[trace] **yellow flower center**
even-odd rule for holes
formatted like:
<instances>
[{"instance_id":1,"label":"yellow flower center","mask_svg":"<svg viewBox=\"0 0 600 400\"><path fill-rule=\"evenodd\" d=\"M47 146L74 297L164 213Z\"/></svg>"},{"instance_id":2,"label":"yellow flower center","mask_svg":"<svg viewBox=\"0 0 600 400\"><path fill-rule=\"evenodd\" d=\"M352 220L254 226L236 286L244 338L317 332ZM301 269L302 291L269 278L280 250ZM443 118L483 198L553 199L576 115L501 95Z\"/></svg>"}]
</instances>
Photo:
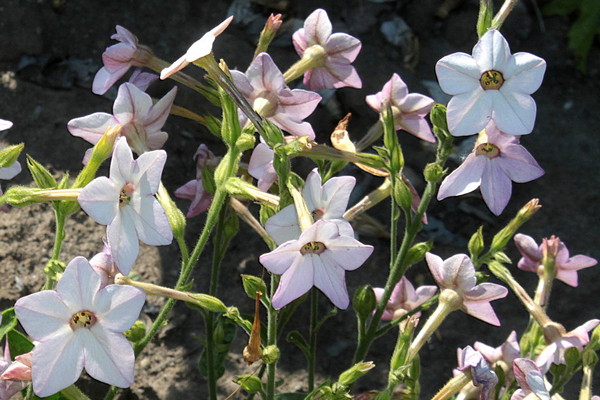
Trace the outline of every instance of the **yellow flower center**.
<instances>
[{"instance_id":1,"label":"yellow flower center","mask_svg":"<svg viewBox=\"0 0 600 400\"><path fill-rule=\"evenodd\" d=\"M326 246L321 242L308 242L300 249L300 253L303 255L308 254L320 254L324 251L326 250Z\"/></svg>"},{"instance_id":2,"label":"yellow flower center","mask_svg":"<svg viewBox=\"0 0 600 400\"><path fill-rule=\"evenodd\" d=\"M475 152L477 156L482 155L487 157L491 159L494 158L498 157L500 154L500 150L496 145L489 143L482 143L476 147Z\"/></svg>"},{"instance_id":3,"label":"yellow flower center","mask_svg":"<svg viewBox=\"0 0 600 400\"><path fill-rule=\"evenodd\" d=\"M485 71L481 76L480 81L481 87L485 90L498 90L502 86L504 82L504 78L501 72L494 70Z\"/></svg>"},{"instance_id":4,"label":"yellow flower center","mask_svg":"<svg viewBox=\"0 0 600 400\"><path fill-rule=\"evenodd\" d=\"M73 330L76 330L82 328L91 328L95 324L97 320L95 316L92 312L88 311L79 311L72 316L70 321L70 325Z\"/></svg>"},{"instance_id":5,"label":"yellow flower center","mask_svg":"<svg viewBox=\"0 0 600 400\"><path fill-rule=\"evenodd\" d=\"M122 188L120 194L119 202L119 206L124 206L128 204L135 189L133 184L131 183L126 183Z\"/></svg>"}]
</instances>

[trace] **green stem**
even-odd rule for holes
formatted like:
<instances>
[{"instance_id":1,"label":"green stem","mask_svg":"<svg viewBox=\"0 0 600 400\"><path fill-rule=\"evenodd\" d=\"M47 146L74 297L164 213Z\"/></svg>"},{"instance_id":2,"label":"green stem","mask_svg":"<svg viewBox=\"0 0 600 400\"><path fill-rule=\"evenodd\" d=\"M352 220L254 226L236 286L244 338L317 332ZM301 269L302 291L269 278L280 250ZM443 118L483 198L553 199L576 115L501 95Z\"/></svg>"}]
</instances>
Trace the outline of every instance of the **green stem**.
<instances>
[{"instance_id":1,"label":"green stem","mask_svg":"<svg viewBox=\"0 0 600 400\"><path fill-rule=\"evenodd\" d=\"M314 380L316 360L317 337L318 327L317 329L318 307L318 293L314 286L311 290L311 311L310 315L309 338L309 347L308 368L308 391L312 392L314 388Z\"/></svg>"},{"instance_id":2,"label":"green stem","mask_svg":"<svg viewBox=\"0 0 600 400\"><path fill-rule=\"evenodd\" d=\"M206 339L206 345L205 349L207 358L207 367L209 394L209 398L212 400L216 400L217 398L216 378L215 373L216 368L215 363L215 357L214 352L215 348L214 333L214 314L210 312L202 314L205 315Z\"/></svg>"},{"instance_id":3,"label":"green stem","mask_svg":"<svg viewBox=\"0 0 600 400\"><path fill-rule=\"evenodd\" d=\"M268 309L267 344L268 345L276 345L277 329L277 311L270 305ZM275 394L276 362L267 365L266 399L267 400L274 400ZM270 298L273 298L277 285L277 280L275 275L271 273L270 288Z\"/></svg>"},{"instance_id":4,"label":"green stem","mask_svg":"<svg viewBox=\"0 0 600 400\"><path fill-rule=\"evenodd\" d=\"M74 385L72 385L60 391L60 395L65 398L69 400L90 400L90 398L78 388Z\"/></svg>"},{"instance_id":5,"label":"green stem","mask_svg":"<svg viewBox=\"0 0 600 400\"><path fill-rule=\"evenodd\" d=\"M53 251L51 261L53 260L57 261L59 260L62 247L62 242L64 241L65 233L64 228L65 224L66 216L63 212L58 210L55 207L55 221L56 225L54 243L53 247ZM51 290L53 287L55 282L50 275L46 275L46 280L42 289L43 290Z\"/></svg>"}]
</instances>

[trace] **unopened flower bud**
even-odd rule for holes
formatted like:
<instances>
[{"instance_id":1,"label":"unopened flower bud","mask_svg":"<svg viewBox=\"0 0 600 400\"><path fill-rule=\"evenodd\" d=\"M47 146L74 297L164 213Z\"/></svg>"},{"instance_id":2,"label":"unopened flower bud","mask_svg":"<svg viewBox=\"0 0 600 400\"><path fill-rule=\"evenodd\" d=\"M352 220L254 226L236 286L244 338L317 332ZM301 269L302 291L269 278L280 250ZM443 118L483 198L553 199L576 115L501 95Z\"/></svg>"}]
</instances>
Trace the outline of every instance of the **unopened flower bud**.
<instances>
[{"instance_id":1,"label":"unopened flower bud","mask_svg":"<svg viewBox=\"0 0 600 400\"><path fill-rule=\"evenodd\" d=\"M444 175L444 172L443 167L436 163L430 163L428 164L427 164L424 170L424 176L427 182L430 182L434 183L438 182L442 179Z\"/></svg>"},{"instance_id":2,"label":"unopened flower bud","mask_svg":"<svg viewBox=\"0 0 600 400\"><path fill-rule=\"evenodd\" d=\"M157 199L163 208L168 220L174 236L179 239L183 239L185 231L186 223L186 219L184 215L172 199L166 189L162 183L160 183L158 192L157 193Z\"/></svg>"},{"instance_id":3,"label":"unopened flower bud","mask_svg":"<svg viewBox=\"0 0 600 400\"><path fill-rule=\"evenodd\" d=\"M146 332L146 328L144 322L140 320L137 320L132 326L129 330L125 331L124 334L129 341L135 343L139 341L145 336Z\"/></svg>"},{"instance_id":4,"label":"unopened flower bud","mask_svg":"<svg viewBox=\"0 0 600 400\"><path fill-rule=\"evenodd\" d=\"M279 348L275 345L269 345L264 348L262 352L262 359L265 364L271 364L277 361L280 357L280 352Z\"/></svg>"},{"instance_id":5,"label":"unopened flower bud","mask_svg":"<svg viewBox=\"0 0 600 400\"><path fill-rule=\"evenodd\" d=\"M24 147L23 143L16 145L12 145L5 147L0 150L0 168L5 168L13 165L16 161Z\"/></svg>"},{"instance_id":6,"label":"unopened flower bud","mask_svg":"<svg viewBox=\"0 0 600 400\"><path fill-rule=\"evenodd\" d=\"M468 248L471 254L471 258L475 258L483 251L484 245L484 240L482 232L483 226L480 226L478 230L472 235L468 243Z\"/></svg>"},{"instance_id":7,"label":"unopened flower bud","mask_svg":"<svg viewBox=\"0 0 600 400\"><path fill-rule=\"evenodd\" d=\"M393 188L393 195L396 202L405 212L409 212L411 209L413 201L413 193L404 181L403 179L397 179Z\"/></svg>"},{"instance_id":8,"label":"unopened flower bud","mask_svg":"<svg viewBox=\"0 0 600 400\"><path fill-rule=\"evenodd\" d=\"M414 245L409 249L406 258L406 262L408 265L415 264L419 262L424 258L426 253L430 251L433 245L432 240L427 242L421 242Z\"/></svg>"},{"instance_id":9,"label":"unopened flower bud","mask_svg":"<svg viewBox=\"0 0 600 400\"><path fill-rule=\"evenodd\" d=\"M245 374L243 375L239 375L234 382L241 386L242 389L249 393L259 393L262 389L262 384L261 379L254 375Z\"/></svg>"},{"instance_id":10,"label":"unopened flower bud","mask_svg":"<svg viewBox=\"0 0 600 400\"><path fill-rule=\"evenodd\" d=\"M34 181L39 188L46 189L57 188L57 182L48 170L41 164L28 155L27 156L27 165L30 172Z\"/></svg>"},{"instance_id":11,"label":"unopened flower bud","mask_svg":"<svg viewBox=\"0 0 600 400\"><path fill-rule=\"evenodd\" d=\"M520 227L534 215L541 207L538 203L539 199L532 199L518 211L517 215L501 230L495 235L492 241L491 248L492 251L499 251L503 250L510 239L516 234Z\"/></svg>"},{"instance_id":12,"label":"unopened flower bud","mask_svg":"<svg viewBox=\"0 0 600 400\"><path fill-rule=\"evenodd\" d=\"M365 362L360 362L354 365L349 369L341 373L338 379L338 383L341 385L348 386L352 384L357 380L363 376L368 372L375 367L374 363L370 361Z\"/></svg>"},{"instance_id":13,"label":"unopened flower bud","mask_svg":"<svg viewBox=\"0 0 600 400\"><path fill-rule=\"evenodd\" d=\"M235 145L241 152L254 148L255 140L255 136L251 134L246 133L242 133L238 139L236 141Z\"/></svg>"},{"instance_id":14,"label":"unopened flower bud","mask_svg":"<svg viewBox=\"0 0 600 400\"><path fill-rule=\"evenodd\" d=\"M360 288L356 290L352 303L353 307L357 314L360 318L365 319L370 315L375 308L377 304L375 293L370 285L365 285Z\"/></svg>"}]
</instances>

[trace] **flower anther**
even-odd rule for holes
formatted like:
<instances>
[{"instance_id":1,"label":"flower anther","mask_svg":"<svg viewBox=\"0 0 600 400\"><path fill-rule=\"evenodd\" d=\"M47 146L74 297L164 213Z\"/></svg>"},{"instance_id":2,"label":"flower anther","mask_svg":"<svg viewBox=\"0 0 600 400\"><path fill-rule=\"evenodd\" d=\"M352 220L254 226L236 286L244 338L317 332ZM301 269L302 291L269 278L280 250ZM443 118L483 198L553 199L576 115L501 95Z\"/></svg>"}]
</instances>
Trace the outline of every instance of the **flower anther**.
<instances>
[{"instance_id":1,"label":"flower anther","mask_svg":"<svg viewBox=\"0 0 600 400\"><path fill-rule=\"evenodd\" d=\"M482 155L487 157L491 159L498 157L501 153L499 147L491 143L482 143L476 147L475 152L476 156Z\"/></svg>"},{"instance_id":2,"label":"flower anther","mask_svg":"<svg viewBox=\"0 0 600 400\"><path fill-rule=\"evenodd\" d=\"M300 252L302 255L311 254L318 254L316 255L323 253L326 249L326 247L324 243L315 241L312 241L307 243L301 247Z\"/></svg>"},{"instance_id":3,"label":"flower anther","mask_svg":"<svg viewBox=\"0 0 600 400\"><path fill-rule=\"evenodd\" d=\"M70 326L74 331L81 328L90 328L98 321L94 313L90 311L83 310L76 313L72 316L70 322Z\"/></svg>"},{"instance_id":4,"label":"flower anther","mask_svg":"<svg viewBox=\"0 0 600 400\"><path fill-rule=\"evenodd\" d=\"M480 82L481 86L484 90L497 90L501 88L504 83L504 79L503 75L500 71L494 70L488 70L483 73L480 78Z\"/></svg>"}]
</instances>

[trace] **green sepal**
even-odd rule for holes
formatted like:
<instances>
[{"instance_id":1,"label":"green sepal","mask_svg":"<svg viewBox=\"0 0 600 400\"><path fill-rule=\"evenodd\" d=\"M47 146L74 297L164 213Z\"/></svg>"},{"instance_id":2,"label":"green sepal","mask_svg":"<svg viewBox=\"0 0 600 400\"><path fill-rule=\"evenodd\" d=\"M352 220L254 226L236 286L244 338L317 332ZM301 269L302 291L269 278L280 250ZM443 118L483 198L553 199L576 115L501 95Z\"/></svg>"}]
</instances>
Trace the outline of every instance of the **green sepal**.
<instances>
[{"instance_id":1,"label":"green sepal","mask_svg":"<svg viewBox=\"0 0 600 400\"><path fill-rule=\"evenodd\" d=\"M1 149L0 150L0 168L5 168L10 166L14 164L17 160L20 154L24 147L24 143L19 143L21 144L7 146Z\"/></svg>"},{"instance_id":2,"label":"green sepal","mask_svg":"<svg viewBox=\"0 0 600 400\"><path fill-rule=\"evenodd\" d=\"M143 321L137 320L128 330L124 332L125 337L131 342L135 343L139 341L145 337L146 331L146 327Z\"/></svg>"},{"instance_id":3,"label":"green sepal","mask_svg":"<svg viewBox=\"0 0 600 400\"><path fill-rule=\"evenodd\" d=\"M256 294L259 290L262 294L260 299L263 304L268 308L269 302L266 295L267 289L264 280L258 277L251 275L241 274L244 291L250 299L256 299Z\"/></svg>"},{"instance_id":4,"label":"green sepal","mask_svg":"<svg viewBox=\"0 0 600 400\"><path fill-rule=\"evenodd\" d=\"M31 156L27 155L27 166L34 181L39 188L46 189L52 189L57 188L58 185L57 182L48 170L41 164L32 158Z\"/></svg>"},{"instance_id":5,"label":"green sepal","mask_svg":"<svg viewBox=\"0 0 600 400\"><path fill-rule=\"evenodd\" d=\"M492 23L493 15L493 2L490 0L480 0L480 4L477 23L476 28L479 39L490 29Z\"/></svg>"},{"instance_id":6,"label":"green sepal","mask_svg":"<svg viewBox=\"0 0 600 400\"><path fill-rule=\"evenodd\" d=\"M237 111L237 107L230 97L222 89L218 89L221 97L221 106L223 113L223 118L221 128L221 137L228 147L235 147L235 144L241 134L241 128Z\"/></svg>"},{"instance_id":7,"label":"green sepal","mask_svg":"<svg viewBox=\"0 0 600 400\"><path fill-rule=\"evenodd\" d=\"M10 308L2 311L2 317L0 325L0 340L10 331L16 327L18 321L14 312L14 308Z\"/></svg>"},{"instance_id":8,"label":"green sepal","mask_svg":"<svg viewBox=\"0 0 600 400\"><path fill-rule=\"evenodd\" d=\"M482 231L484 226L480 226L476 232L472 235L468 243L468 248L470 253L471 259L475 260L482 252L484 248L484 240Z\"/></svg>"},{"instance_id":9,"label":"green sepal","mask_svg":"<svg viewBox=\"0 0 600 400\"><path fill-rule=\"evenodd\" d=\"M430 251L433 246L433 241L423 242L417 243L410 248L407 253L406 260L406 264L409 265L416 264L424 259L426 253Z\"/></svg>"},{"instance_id":10,"label":"green sepal","mask_svg":"<svg viewBox=\"0 0 600 400\"><path fill-rule=\"evenodd\" d=\"M353 308L361 320L365 320L372 313L376 306L377 302L375 294L372 287L369 285L364 285L356 290L352 300L352 304Z\"/></svg>"},{"instance_id":11,"label":"green sepal","mask_svg":"<svg viewBox=\"0 0 600 400\"><path fill-rule=\"evenodd\" d=\"M224 313L228 311L228 309L222 301L216 297L201 293L186 293L193 301L186 302L193 306L197 306L208 311L215 312L222 312Z\"/></svg>"}]
</instances>

